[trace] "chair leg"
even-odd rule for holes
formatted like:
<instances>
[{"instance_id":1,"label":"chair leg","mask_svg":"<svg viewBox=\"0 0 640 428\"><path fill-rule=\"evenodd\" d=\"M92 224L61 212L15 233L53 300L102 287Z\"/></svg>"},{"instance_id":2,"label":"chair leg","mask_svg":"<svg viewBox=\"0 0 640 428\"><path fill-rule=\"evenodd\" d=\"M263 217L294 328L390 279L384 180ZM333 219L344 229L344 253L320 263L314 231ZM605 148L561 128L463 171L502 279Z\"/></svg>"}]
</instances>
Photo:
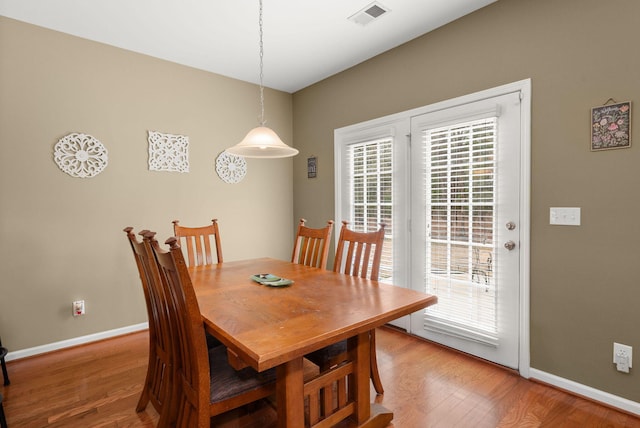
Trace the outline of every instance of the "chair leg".
<instances>
[{"instance_id":1,"label":"chair leg","mask_svg":"<svg viewBox=\"0 0 640 428\"><path fill-rule=\"evenodd\" d=\"M3 406L2 402L3 398L1 394L0 397L0 427L3 428L8 428L6 420Z\"/></svg>"},{"instance_id":2,"label":"chair leg","mask_svg":"<svg viewBox=\"0 0 640 428\"><path fill-rule=\"evenodd\" d=\"M148 362L147 367L147 371L142 390L140 397L136 406L136 412L141 412L145 410L150 400L150 383L152 378L153 380L155 365L155 340L150 331Z\"/></svg>"},{"instance_id":3,"label":"chair leg","mask_svg":"<svg viewBox=\"0 0 640 428\"><path fill-rule=\"evenodd\" d=\"M2 369L4 380L4 385L6 386L10 384L10 382L6 365L5 359L3 357L0 361Z\"/></svg>"},{"instance_id":4,"label":"chair leg","mask_svg":"<svg viewBox=\"0 0 640 428\"><path fill-rule=\"evenodd\" d=\"M377 394L380 395L384 393L384 391L380 377L377 362L376 349L375 330L371 330L370 335L370 375L375 389Z\"/></svg>"},{"instance_id":5,"label":"chair leg","mask_svg":"<svg viewBox=\"0 0 640 428\"><path fill-rule=\"evenodd\" d=\"M141 412L145 410L150 399L149 397L149 393L147 381L145 378L145 383L140 397L136 406L136 412Z\"/></svg>"}]
</instances>

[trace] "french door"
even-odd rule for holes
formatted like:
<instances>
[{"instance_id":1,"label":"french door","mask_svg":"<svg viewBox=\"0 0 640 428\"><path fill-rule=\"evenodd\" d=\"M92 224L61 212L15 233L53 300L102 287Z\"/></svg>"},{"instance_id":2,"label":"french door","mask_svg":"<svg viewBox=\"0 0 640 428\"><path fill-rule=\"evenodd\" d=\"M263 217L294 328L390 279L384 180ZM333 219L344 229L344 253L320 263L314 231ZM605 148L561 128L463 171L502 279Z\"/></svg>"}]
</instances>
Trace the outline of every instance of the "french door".
<instances>
[{"instance_id":1,"label":"french door","mask_svg":"<svg viewBox=\"0 0 640 428\"><path fill-rule=\"evenodd\" d=\"M437 295L439 300L437 304L393 323L412 333L497 363L521 370L528 370L528 137L530 82L526 80L432 105L335 130L336 222L347 219L355 229L375 230L380 222L387 223L384 255L380 281Z\"/></svg>"},{"instance_id":2,"label":"french door","mask_svg":"<svg viewBox=\"0 0 640 428\"><path fill-rule=\"evenodd\" d=\"M411 118L412 152L412 287L438 296L438 304L411 316L411 329L413 333L509 367L519 368L520 302L520 184L520 92L511 92L416 116Z\"/></svg>"}]
</instances>

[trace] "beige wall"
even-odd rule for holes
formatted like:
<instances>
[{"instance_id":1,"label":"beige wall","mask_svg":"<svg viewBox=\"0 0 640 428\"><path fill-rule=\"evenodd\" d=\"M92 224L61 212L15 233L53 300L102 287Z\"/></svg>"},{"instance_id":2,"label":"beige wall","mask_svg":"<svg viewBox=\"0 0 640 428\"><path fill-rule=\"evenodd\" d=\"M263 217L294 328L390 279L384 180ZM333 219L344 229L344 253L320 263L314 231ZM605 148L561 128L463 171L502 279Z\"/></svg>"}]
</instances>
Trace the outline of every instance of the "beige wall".
<instances>
[{"instance_id":1,"label":"beige wall","mask_svg":"<svg viewBox=\"0 0 640 428\"><path fill-rule=\"evenodd\" d=\"M233 185L222 182L215 173L214 162L219 152L241 140L247 131L258 124L259 94L256 86L0 17L0 333L4 344L14 351L147 321L140 283L123 228L132 225L136 231L146 228L157 231L162 242L172 234L171 220L178 218L185 225L207 224L214 217L219 219L225 260L264 256L288 259L293 240L292 193L292 159L272 160L247 159L249 172L241 183ZM76 179L62 172L53 161L53 147L60 138L72 132L88 133L101 141L109 151L109 166L95 178ZM147 130L190 136L190 173L149 172ZM292 95L269 90L265 93L268 124L288 143L292 140ZM71 317L71 302L77 298L86 300L87 316L76 318Z\"/></svg>"},{"instance_id":2,"label":"beige wall","mask_svg":"<svg viewBox=\"0 0 640 428\"><path fill-rule=\"evenodd\" d=\"M304 162L294 162L294 217L306 217L313 228L334 217L333 182L333 129L531 77L532 81L531 344L531 367L639 402L638 367L627 375L616 372L611 358L614 340L640 349L640 263L638 211L640 204L635 197L640 184L640 136L633 132L633 148L590 153L590 109L610 99L640 101L640 58L638 54L640 3L636 0L501 0L494 4L431 33L294 94L294 139L303 159L315 154L318 158L318 179L307 179ZM547 223L551 206L573 206L582 207L582 227L552 227ZM634 111L632 123L639 117Z\"/></svg>"}]
</instances>

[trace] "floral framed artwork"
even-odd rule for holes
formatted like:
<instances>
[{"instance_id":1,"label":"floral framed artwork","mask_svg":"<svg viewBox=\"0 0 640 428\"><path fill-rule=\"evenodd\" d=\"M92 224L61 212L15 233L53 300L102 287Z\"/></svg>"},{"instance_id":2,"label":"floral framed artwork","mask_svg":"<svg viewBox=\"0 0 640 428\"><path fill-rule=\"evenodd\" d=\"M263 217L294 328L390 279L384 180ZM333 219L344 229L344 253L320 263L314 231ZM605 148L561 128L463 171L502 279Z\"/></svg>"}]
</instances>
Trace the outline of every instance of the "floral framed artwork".
<instances>
[{"instance_id":1,"label":"floral framed artwork","mask_svg":"<svg viewBox=\"0 0 640 428\"><path fill-rule=\"evenodd\" d=\"M591 121L591 150L594 151L623 148L629 148L631 145L631 102L624 102L620 103L610 104L592 108Z\"/></svg>"}]
</instances>

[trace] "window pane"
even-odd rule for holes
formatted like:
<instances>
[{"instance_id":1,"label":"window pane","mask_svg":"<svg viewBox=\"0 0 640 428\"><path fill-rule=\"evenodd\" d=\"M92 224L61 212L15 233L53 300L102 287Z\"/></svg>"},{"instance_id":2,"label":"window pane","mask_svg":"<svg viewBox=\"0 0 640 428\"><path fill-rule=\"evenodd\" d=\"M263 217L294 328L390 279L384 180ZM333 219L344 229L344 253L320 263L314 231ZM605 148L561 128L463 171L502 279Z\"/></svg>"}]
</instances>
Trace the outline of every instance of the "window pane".
<instances>
[{"instance_id":1,"label":"window pane","mask_svg":"<svg viewBox=\"0 0 640 428\"><path fill-rule=\"evenodd\" d=\"M427 309L426 315L473 330L496 333L495 304L495 291L493 287L493 258L495 170L494 158L496 119L490 118L437 129L423 130L424 153L427 212L427 230L426 291L439 296L438 304Z\"/></svg>"},{"instance_id":2,"label":"window pane","mask_svg":"<svg viewBox=\"0 0 640 428\"><path fill-rule=\"evenodd\" d=\"M391 280L393 269L393 157L392 139L382 139L350 145L348 149L348 158L351 164L351 175L350 180L352 184L350 199L352 205L351 209L350 228L357 231L376 231L381 223L386 223L386 232L380 271L380 280L386 279Z\"/></svg>"}]
</instances>

